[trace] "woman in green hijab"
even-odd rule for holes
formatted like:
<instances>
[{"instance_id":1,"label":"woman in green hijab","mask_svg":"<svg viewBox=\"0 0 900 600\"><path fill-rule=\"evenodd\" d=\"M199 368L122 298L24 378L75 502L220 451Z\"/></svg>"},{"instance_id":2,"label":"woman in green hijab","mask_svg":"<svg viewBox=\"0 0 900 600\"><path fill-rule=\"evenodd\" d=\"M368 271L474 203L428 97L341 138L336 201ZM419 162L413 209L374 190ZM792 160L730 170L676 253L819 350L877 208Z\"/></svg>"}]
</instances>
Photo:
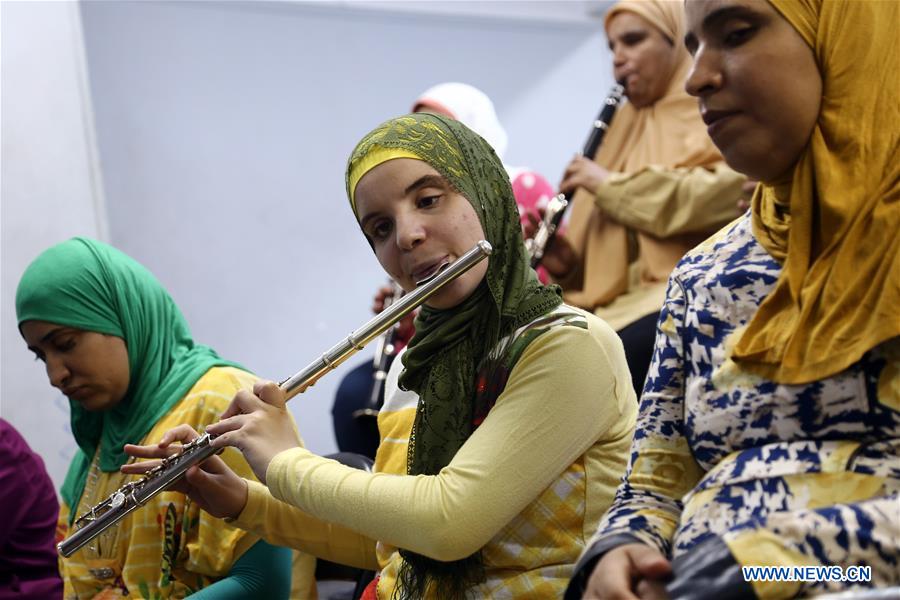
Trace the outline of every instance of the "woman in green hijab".
<instances>
[{"instance_id":1,"label":"woman in green hijab","mask_svg":"<svg viewBox=\"0 0 900 600\"><path fill-rule=\"evenodd\" d=\"M383 269L408 291L485 238L495 248L491 257L431 297L416 320L416 335L388 373L384 406L377 419L381 438L373 474L347 468L300 448L277 385L263 382L237 395L222 420L206 429L219 435L214 444L239 447L264 485L235 477L214 460L188 474L189 494L217 499L207 509L275 543L289 545L330 560L378 570L380 576L367 588L364 598L560 597L586 537L610 503L625 462L637 410L621 343L613 331L595 316L562 304L558 288L542 286L528 263L509 179L495 153L484 140L451 118L419 113L389 120L362 139L351 156L346 179L352 211ZM160 445L194 437L187 427L167 433ZM160 456L160 448L134 449L136 456Z\"/></svg>"},{"instance_id":2,"label":"woman in green hijab","mask_svg":"<svg viewBox=\"0 0 900 600\"><path fill-rule=\"evenodd\" d=\"M20 280L16 295L17 323L30 350L45 364L50 383L70 399L72 431L78 446L63 486L59 527L65 536L76 518L126 482L119 470L128 458L123 449L125 442L157 439L170 428L183 422L201 428L216 420L235 391L249 388L256 378L236 364L220 358L211 348L194 343L180 310L154 276L134 260L106 244L84 238L74 238L46 250L32 262ZM97 598L130 596L161 598L241 598L258 591L286 598L290 583L290 553L210 518L181 493L162 493L89 546L61 561L66 597ZM253 477L245 459L230 450L221 456L236 472Z\"/></svg>"}]
</instances>

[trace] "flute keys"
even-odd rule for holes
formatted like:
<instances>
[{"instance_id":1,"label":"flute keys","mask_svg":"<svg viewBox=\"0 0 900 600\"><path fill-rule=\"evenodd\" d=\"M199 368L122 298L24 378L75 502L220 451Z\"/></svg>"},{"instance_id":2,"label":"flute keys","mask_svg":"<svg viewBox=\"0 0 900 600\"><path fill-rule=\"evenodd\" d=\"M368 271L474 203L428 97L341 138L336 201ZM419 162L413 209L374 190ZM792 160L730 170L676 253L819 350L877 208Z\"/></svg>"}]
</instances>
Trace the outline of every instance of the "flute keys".
<instances>
[{"instance_id":1,"label":"flute keys","mask_svg":"<svg viewBox=\"0 0 900 600\"><path fill-rule=\"evenodd\" d=\"M117 509L121 507L125 503L126 495L120 492L116 492L111 499L111 509Z\"/></svg>"},{"instance_id":2,"label":"flute keys","mask_svg":"<svg viewBox=\"0 0 900 600\"><path fill-rule=\"evenodd\" d=\"M112 568L106 567L97 568L89 569L89 571L94 578L102 580L105 579L111 579L117 575L116 571Z\"/></svg>"}]
</instances>

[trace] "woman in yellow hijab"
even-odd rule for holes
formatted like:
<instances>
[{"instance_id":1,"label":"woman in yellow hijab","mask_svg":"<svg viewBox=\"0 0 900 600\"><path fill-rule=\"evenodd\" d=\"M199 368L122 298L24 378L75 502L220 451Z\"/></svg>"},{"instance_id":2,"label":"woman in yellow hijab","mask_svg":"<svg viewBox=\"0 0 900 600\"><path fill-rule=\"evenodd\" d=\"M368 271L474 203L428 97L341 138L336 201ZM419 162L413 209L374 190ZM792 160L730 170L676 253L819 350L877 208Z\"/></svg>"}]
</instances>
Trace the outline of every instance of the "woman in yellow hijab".
<instances>
[{"instance_id":1,"label":"woman in yellow hijab","mask_svg":"<svg viewBox=\"0 0 900 600\"><path fill-rule=\"evenodd\" d=\"M605 29L613 56L614 77L623 82L628 102L619 108L596 157L575 156L568 167L559 188L563 192L577 191L568 230L551 245L543 263L564 290L566 302L594 312L609 323L623 339L636 393L641 393L651 356L657 319L663 302L668 275L685 252L739 215L736 204L744 177L727 167L706 133L694 101L683 90L691 59L683 46L684 29L681 2L654 0L622 0L605 15Z\"/></svg>"},{"instance_id":2,"label":"woman in yellow hijab","mask_svg":"<svg viewBox=\"0 0 900 600\"><path fill-rule=\"evenodd\" d=\"M809 0L688 0L686 45L695 60L686 88L697 99L709 134L730 166L760 181L750 213L687 254L672 273L626 478L578 568L566 597L608 598L653 595L677 598L788 598L849 589L900 585L900 162L900 47L895 30L900 18L900 3Z\"/></svg>"}]
</instances>

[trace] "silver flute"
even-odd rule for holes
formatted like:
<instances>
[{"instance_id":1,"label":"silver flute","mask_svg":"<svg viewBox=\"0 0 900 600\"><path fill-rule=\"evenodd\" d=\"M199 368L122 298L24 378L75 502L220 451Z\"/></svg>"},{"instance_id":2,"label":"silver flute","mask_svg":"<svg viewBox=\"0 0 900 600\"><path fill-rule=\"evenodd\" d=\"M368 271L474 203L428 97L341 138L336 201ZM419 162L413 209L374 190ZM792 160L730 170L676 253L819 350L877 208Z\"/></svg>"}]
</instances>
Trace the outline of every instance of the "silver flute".
<instances>
[{"instance_id":1,"label":"silver flute","mask_svg":"<svg viewBox=\"0 0 900 600\"><path fill-rule=\"evenodd\" d=\"M139 479L124 485L75 520L72 534L56 546L63 557L68 557L180 479L189 468L202 462L220 450L209 443L217 436L207 433L182 447L180 452L163 460ZM493 247L483 239L457 260L444 268L427 280L420 282L415 290L405 295L348 336L306 367L278 385L289 400L313 385L324 375L334 369L444 287L490 255Z\"/></svg>"},{"instance_id":2,"label":"silver flute","mask_svg":"<svg viewBox=\"0 0 900 600\"><path fill-rule=\"evenodd\" d=\"M373 383L367 403L352 413L354 419L376 418L383 403L384 389L390 361L398 352L398 340L399 320L391 326L380 336L375 344L375 350L372 364L373 372ZM392 304L402 297L404 292L396 282L390 281L392 292L384 298L383 310L385 310Z\"/></svg>"},{"instance_id":3,"label":"silver flute","mask_svg":"<svg viewBox=\"0 0 900 600\"><path fill-rule=\"evenodd\" d=\"M532 268L538 268L547 250L551 245L555 235L562 221L566 210L571 202L573 191L565 194L561 193L551 199L545 209L544 216L534 236L526 241L526 248L530 256ZM600 146L624 94L624 85L617 83L613 87L604 101L601 111L593 122L591 130L582 152L583 156L592 160Z\"/></svg>"}]
</instances>

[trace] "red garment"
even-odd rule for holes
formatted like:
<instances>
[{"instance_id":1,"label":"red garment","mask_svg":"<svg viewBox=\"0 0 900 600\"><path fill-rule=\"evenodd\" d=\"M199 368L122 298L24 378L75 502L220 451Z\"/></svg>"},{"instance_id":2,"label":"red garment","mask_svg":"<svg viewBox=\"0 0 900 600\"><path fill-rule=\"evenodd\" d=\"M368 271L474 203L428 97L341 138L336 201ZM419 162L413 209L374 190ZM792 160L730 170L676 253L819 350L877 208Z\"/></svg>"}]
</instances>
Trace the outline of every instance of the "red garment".
<instances>
[{"instance_id":1,"label":"red garment","mask_svg":"<svg viewBox=\"0 0 900 600\"><path fill-rule=\"evenodd\" d=\"M377 600L377 594L376 590L380 576L376 576L369 584L364 590L359 600Z\"/></svg>"}]
</instances>

